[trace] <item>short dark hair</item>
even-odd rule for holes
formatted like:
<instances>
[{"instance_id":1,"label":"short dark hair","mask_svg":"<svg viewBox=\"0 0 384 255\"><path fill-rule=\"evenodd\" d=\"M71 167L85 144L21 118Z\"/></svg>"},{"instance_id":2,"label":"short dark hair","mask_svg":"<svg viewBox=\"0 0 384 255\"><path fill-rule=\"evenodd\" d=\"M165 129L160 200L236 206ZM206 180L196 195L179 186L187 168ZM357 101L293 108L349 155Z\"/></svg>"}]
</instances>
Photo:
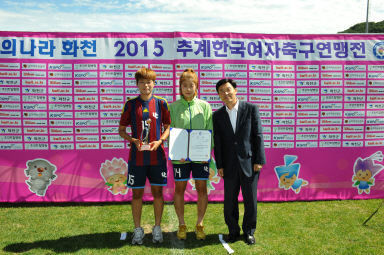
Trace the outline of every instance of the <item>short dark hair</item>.
<instances>
[{"instance_id":1,"label":"short dark hair","mask_svg":"<svg viewBox=\"0 0 384 255\"><path fill-rule=\"evenodd\" d=\"M232 88L236 88L237 86L236 82L234 80L227 78L223 79L222 79L217 82L216 87L216 91L218 92L220 86L225 85L223 84L229 83L234 87Z\"/></svg>"}]
</instances>

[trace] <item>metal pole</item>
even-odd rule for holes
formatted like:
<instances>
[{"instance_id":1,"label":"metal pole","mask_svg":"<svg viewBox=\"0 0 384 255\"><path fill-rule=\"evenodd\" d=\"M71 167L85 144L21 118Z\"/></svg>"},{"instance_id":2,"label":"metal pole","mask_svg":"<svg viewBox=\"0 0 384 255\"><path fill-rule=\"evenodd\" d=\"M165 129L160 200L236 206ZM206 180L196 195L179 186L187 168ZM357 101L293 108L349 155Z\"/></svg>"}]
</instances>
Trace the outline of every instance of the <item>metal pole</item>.
<instances>
[{"instance_id":1,"label":"metal pole","mask_svg":"<svg viewBox=\"0 0 384 255\"><path fill-rule=\"evenodd\" d=\"M366 26L365 33L368 33L369 29L368 25L369 15L369 0L367 0L367 7L366 22Z\"/></svg>"}]
</instances>

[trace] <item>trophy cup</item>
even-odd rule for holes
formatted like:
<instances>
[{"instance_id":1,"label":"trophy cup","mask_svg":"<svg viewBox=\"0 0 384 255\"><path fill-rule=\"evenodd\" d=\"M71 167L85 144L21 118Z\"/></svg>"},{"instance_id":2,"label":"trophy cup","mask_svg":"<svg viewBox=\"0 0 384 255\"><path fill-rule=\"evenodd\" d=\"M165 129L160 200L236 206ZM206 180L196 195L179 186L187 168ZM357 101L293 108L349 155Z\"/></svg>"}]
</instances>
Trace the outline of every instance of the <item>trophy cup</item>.
<instances>
[{"instance_id":1,"label":"trophy cup","mask_svg":"<svg viewBox=\"0 0 384 255\"><path fill-rule=\"evenodd\" d=\"M151 119L146 119L148 120L142 121L142 127L141 140L141 144L140 148L142 151L149 150L150 150L151 146L149 145L149 141L150 127Z\"/></svg>"}]
</instances>

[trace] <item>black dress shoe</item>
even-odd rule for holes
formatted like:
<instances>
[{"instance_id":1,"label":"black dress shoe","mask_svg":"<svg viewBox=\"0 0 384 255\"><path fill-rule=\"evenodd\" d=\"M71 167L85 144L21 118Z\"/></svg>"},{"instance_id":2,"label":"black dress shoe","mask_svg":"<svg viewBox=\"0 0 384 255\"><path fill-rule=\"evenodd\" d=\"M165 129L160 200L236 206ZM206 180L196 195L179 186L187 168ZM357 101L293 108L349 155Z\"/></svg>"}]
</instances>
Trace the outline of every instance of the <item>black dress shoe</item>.
<instances>
[{"instance_id":1,"label":"black dress shoe","mask_svg":"<svg viewBox=\"0 0 384 255\"><path fill-rule=\"evenodd\" d=\"M245 242L249 245L254 245L255 243L255 239L253 235L248 234L244 234Z\"/></svg>"},{"instance_id":2,"label":"black dress shoe","mask_svg":"<svg viewBox=\"0 0 384 255\"><path fill-rule=\"evenodd\" d=\"M237 241L239 239L240 235L241 234L228 234L228 235L224 237L224 240L228 243L233 243Z\"/></svg>"}]
</instances>

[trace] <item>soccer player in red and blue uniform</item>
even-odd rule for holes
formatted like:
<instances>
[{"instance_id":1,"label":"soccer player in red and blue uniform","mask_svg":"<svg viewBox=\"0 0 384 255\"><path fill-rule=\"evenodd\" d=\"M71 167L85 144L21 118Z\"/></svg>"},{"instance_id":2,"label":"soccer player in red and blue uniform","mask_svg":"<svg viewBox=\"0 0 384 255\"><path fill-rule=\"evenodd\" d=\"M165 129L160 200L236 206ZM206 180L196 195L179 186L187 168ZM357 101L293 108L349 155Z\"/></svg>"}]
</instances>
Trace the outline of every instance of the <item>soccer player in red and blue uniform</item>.
<instances>
[{"instance_id":1,"label":"soccer player in red and blue uniform","mask_svg":"<svg viewBox=\"0 0 384 255\"><path fill-rule=\"evenodd\" d=\"M171 120L167 101L163 98L155 96L152 93L155 84L156 74L153 70L146 68L142 68L136 72L135 77L140 94L138 97L128 100L124 106L120 121L119 132L120 136L131 143L131 146L128 163L128 187L132 188L133 195L131 203L133 218L135 227L132 240L132 244L136 243L141 244L144 236L144 231L140 224L142 208L142 200L146 178L148 178L151 186L155 216L155 225L152 232L153 238L153 242L162 242L163 240L160 224L163 210L163 186L167 186L167 167L165 154L163 146L163 142L169 136L169 132ZM143 138L147 136L150 148L147 150L142 150ZM131 126L132 134L130 136L126 131L127 126Z\"/></svg>"}]
</instances>

